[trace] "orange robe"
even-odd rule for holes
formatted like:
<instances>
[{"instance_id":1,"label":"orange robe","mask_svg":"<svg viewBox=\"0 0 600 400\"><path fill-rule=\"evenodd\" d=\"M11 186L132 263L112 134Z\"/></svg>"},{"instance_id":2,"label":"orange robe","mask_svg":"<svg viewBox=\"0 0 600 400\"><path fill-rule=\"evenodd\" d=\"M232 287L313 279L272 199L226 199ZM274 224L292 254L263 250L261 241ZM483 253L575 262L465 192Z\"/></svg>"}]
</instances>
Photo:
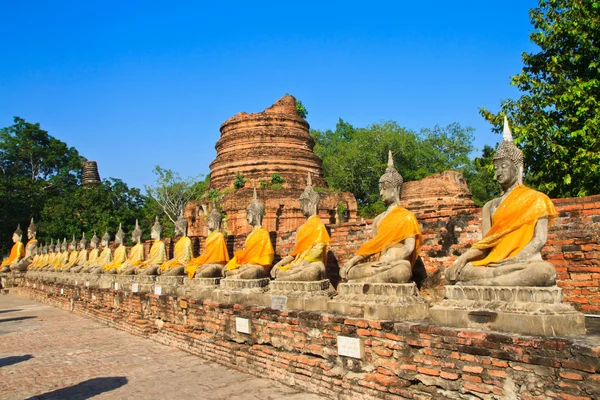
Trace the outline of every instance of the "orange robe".
<instances>
[{"instance_id":1,"label":"orange robe","mask_svg":"<svg viewBox=\"0 0 600 400\"><path fill-rule=\"evenodd\" d=\"M22 242L20 241L19 241L12 246L9 257L0 264L0 267L10 266L15 260L23 258L25 254L24 246Z\"/></svg>"},{"instance_id":2,"label":"orange robe","mask_svg":"<svg viewBox=\"0 0 600 400\"><path fill-rule=\"evenodd\" d=\"M483 238L471 247L478 249L492 249L484 259L471 262L475 266L486 266L516 255L533 239L536 222L541 218L548 217L548 229L552 226L557 216L556 210L552 202L545 194L526 187L522 184L513 189L496 210L492 217L492 226Z\"/></svg>"},{"instance_id":3,"label":"orange robe","mask_svg":"<svg viewBox=\"0 0 600 400\"><path fill-rule=\"evenodd\" d=\"M238 269L242 265L246 264L259 265L268 270L272 263L274 256L274 251L269 234L264 228L260 227L250 233L246 240L244 248L236 251L233 258L227 263L226 268L228 270Z\"/></svg>"},{"instance_id":4,"label":"orange robe","mask_svg":"<svg viewBox=\"0 0 600 400\"><path fill-rule=\"evenodd\" d=\"M200 266L207 264L226 264L229 260L229 256L226 245L224 235L220 232L214 231L206 238L205 252L198 257L191 259L186 268L185 272L191 280L193 279L196 271Z\"/></svg>"},{"instance_id":5,"label":"orange robe","mask_svg":"<svg viewBox=\"0 0 600 400\"><path fill-rule=\"evenodd\" d=\"M331 240L329 235L322 221L317 215L312 215L298 230L296 236L296 242L294 250L288 255L296 257L290 264L279 266L278 269L282 271L286 271L303 260L310 262L314 262L318 261L325 262L327 251L327 245Z\"/></svg>"},{"instance_id":6,"label":"orange robe","mask_svg":"<svg viewBox=\"0 0 600 400\"><path fill-rule=\"evenodd\" d=\"M160 267L166 260L166 248L164 242L161 240L155 240L150 250L148 259L145 261L143 261L143 252L142 255L142 260L140 260L133 262L133 266L137 267L140 269L144 269L149 266L156 266ZM132 257L130 254L130 258ZM133 248L132 251L133 254Z\"/></svg>"},{"instance_id":7,"label":"orange robe","mask_svg":"<svg viewBox=\"0 0 600 400\"><path fill-rule=\"evenodd\" d=\"M118 269L127 259L126 247L124 245L120 245L115 251L113 261L103 266L103 271L108 271L114 269ZM101 254L101 258L102 260L102 256ZM102 266L101 262L100 265Z\"/></svg>"},{"instance_id":8,"label":"orange robe","mask_svg":"<svg viewBox=\"0 0 600 400\"><path fill-rule=\"evenodd\" d=\"M377 233L375 237L362 245L358 250L356 254L366 256L382 252L395 245L411 237L415 237L415 248L410 258L411 266L413 266L419 254L421 245L421 231L417 219L413 213L401 206L395 206L383 219L376 228Z\"/></svg>"},{"instance_id":9,"label":"orange robe","mask_svg":"<svg viewBox=\"0 0 600 400\"><path fill-rule=\"evenodd\" d=\"M186 236L182 236L176 243L174 249L174 259L164 262L161 266L161 271L165 271L169 270L173 268L185 266L191 261L193 253L191 239Z\"/></svg>"}]
</instances>

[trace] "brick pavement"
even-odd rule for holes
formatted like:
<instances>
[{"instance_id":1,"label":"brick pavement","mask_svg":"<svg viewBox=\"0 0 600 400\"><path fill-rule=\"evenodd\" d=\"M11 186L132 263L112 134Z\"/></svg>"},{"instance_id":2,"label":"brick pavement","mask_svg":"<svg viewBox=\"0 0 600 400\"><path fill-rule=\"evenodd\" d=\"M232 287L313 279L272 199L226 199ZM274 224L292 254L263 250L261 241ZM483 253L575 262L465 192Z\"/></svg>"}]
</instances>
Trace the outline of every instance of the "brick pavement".
<instances>
[{"instance_id":1,"label":"brick pavement","mask_svg":"<svg viewBox=\"0 0 600 400\"><path fill-rule=\"evenodd\" d=\"M316 400L324 398L316 395L304 393L276 382L228 369L220 365L170 347L105 326L97 322L39 303L10 294L0 296L0 399L138 399L205 399Z\"/></svg>"}]
</instances>

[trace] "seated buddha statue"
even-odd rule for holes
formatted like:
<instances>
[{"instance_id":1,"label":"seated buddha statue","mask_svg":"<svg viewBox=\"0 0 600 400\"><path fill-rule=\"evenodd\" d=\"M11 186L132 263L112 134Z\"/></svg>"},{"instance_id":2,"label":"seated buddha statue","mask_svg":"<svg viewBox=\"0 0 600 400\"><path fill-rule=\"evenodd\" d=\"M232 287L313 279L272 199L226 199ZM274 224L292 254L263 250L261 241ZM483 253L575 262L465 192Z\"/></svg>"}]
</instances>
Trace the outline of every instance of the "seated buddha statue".
<instances>
[{"instance_id":1,"label":"seated buddha statue","mask_svg":"<svg viewBox=\"0 0 600 400\"><path fill-rule=\"evenodd\" d=\"M99 240L95 232L93 236L90 240L90 245L91 249L89 252L87 249L87 240L85 239L85 235L84 233L80 242L80 251L78 260L74 266L70 270L70 272L75 273L79 273L87 266L90 261L93 263L97 260L99 253L97 246Z\"/></svg>"},{"instance_id":2,"label":"seated buddha statue","mask_svg":"<svg viewBox=\"0 0 600 400\"><path fill-rule=\"evenodd\" d=\"M135 227L132 233L132 241L136 244L130 249L129 256L122 263L118 268L116 272L120 274L131 275L135 274L135 270L139 264L144 260L144 248L141 242L142 236L142 232L137 219ZM117 253L115 251L115 262L117 257Z\"/></svg>"},{"instance_id":3,"label":"seated buddha statue","mask_svg":"<svg viewBox=\"0 0 600 400\"><path fill-rule=\"evenodd\" d=\"M40 266L41 263L43 259L44 258L46 245L38 245L36 251L36 253L28 267L27 266L28 270L37 270Z\"/></svg>"},{"instance_id":4,"label":"seated buddha statue","mask_svg":"<svg viewBox=\"0 0 600 400\"><path fill-rule=\"evenodd\" d=\"M19 223L17 228L13 234L12 239L14 243L12 247L8 257L1 262L0 267L0 272L10 272L11 265L18 263L25 255L25 250L24 246L22 242L22 231Z\"/></svg>"},{"instance_id":5,"label":"seated buddha statue","mask_svg":"<svg viewBox=\"0 0 600 400\"><path fill-rule=\"evenodd\" d=\"M69 256L69 245L64 237L62 243L59 247L57 243L57 246L59 249L52 265L52 270L56 272L60 272L62 270L62 266L68 262Z\"/></svg>"},{"instance_id":6,"label":"seated buddha statue","mask_svg":"<svg viewBox=\"0 0 600 400\"><path fill-rule=\"evenodd\" d=\"M118 270L127 260L127 251L126 247L123 242L125 234L120 223L119 228L116 234L115 239L115 243L118 247L116 248L111 263L105 264L102 268L102 272L106 274L116 274ZM141 237L141 230L140 232L140 239ZM137 226L137 220L136 222L136 228ZM102 255L99 257L102 258Z\"/></svg>"},{"instance_id":7,"label":"seated buddha statue","mask_svg":"<svg viewBox=\"0 0 600 400\"><path fill-rule=\"evenodd\" d=\"M43 271L47 271L50 270L50 269L53 264L56 254L55 256L55 245L53 239L51 239L51 243L48 247L48 252L47 257L45 257L42 261L42 265L40 265L39 269Z\"/></svg>"},{"instance_id":8,"label":"seated buddha statue","mask_svg":"<svg viewBox=\"0 0 600 400\"><path fill-rule=\"evenodd\" d=\"M106 231L101 240L102 251L97 258L98 259L92 260L91 254L87 263L82 270L83 274L84 273L100 274L104 272L104 267L110 264L113 260L113 255L112 250L109 246L110 238L110 234ZM123 238L124 233L119 227L119 231L120 231Z\"/></svg>"},{"instance_id":9,"label":"seated buddha statue","mask_svg":"<svg viewBox=\"0 0 600 400\"><path fill-rule=\"evenodd\" d=\"M172 276L183 275L185 267L186 267L192 258L193 254L193 248L191 240L187 235L187 221L182 212L175 223L175 236L181 236L176 243L174 247L174 258L163 263L157 272L161 275Z\"/></svg>"},{"instance_id":10,"label":"seated buddha statue","mask_svg":"<svg viewBox=\"0 0 600 400\"><path fill-rule=\"evenodd\" d=\"M296 233L296 242L294 250L287 256L281 259L271 270L271 275L275 280L290 281L316 281L326 279L326 271L325 267L328 244L330 242L330 238L325 226L317 214L318 204L320 199L319 195L312 186L311 177L310 173L308 173L307 185L300 197L300 203L302 211L307 220L303 225L299 227Z\"/></svg>"},{"instance_id":11,"label":"seated buddha statue","mask_svg":"<svg viewBox=\"0 0 600 400\"><path fill-rule=\"evenodd\" d=\"M541 258L541 250L546 242L549 229L558 215L551 200L544 194L522 185L523 161L523 154L513 142L507 118L505 116L503 140L493 158L496 178L503 190L502 195L484 205L482 212L482 228L483 238L458 258L446 271L446 279L452 283L469 285L508 286L553 286L556 281L556 271L554 266Z\"/></svg>"},{"instance_id":12,"label":"seated buddha statue","mask_svg":"<svg viewBox=\"0 0 600 400\"><path fill-rule=\"evenodd\" d=\"M268 231L261 226L265 207L257 198L256 189L254 189L253 198L247 209L247 221L253 227L245 242L244 248L236 251L233 258L229 261L223 270L223 274L226 278L241 279L257 279L264 278L269 276L269 270L274 257L274 251Z\"/></svg>"},{"instance_id":13,"label":"seated buddha statue","mask_svg":"<svg viewBox=\"0 0 600 400\"><path fill-rule=\"evenodd\" d=\"M208 235L205 242L205 252L190 261L184 271L190 279L197 278L209 278L222 276L222 271L223 267L229 260L229 255L227 249L224 235L220 231L222 216L214 203L213 208L207 218Z\"/></svg>"},{"instance_id":14,"label":"seated buddha statue","mask_svg":"<svg viewBox=\"0 0 600 400\"><path fill-rule=\"evenodd\" d=\"M10 271L26 271L29 266L33 261L33 259L37 253L38 242L36 238L37 227L34 223L33 217L31 219L30 224L27 230L27 235L29 240L25 246L25 256L18 262L11 264Z\"/></svg>"},{"instance_id":15,"label":"seated buddha statue","mask_svg":"<svg viewBox=\"0 0 600 400\"><path fill-rule=\"evenodd\" d=\"M76 261L78 257L77 244L77 242L75 238L75 235L73 235L72 241L68 246L69 255L68 256L67 262L63 263L62 264L58 266L57 271L61 272L65 272L72 266L73 266Z\"/></svg>"},{"instance_id":16,"label":"seated buddha statue","mask_svg":"<svg viewBox=\"0 0 600 400\"><path fill-rule=\"evenodd\" d=\"M69 262L65 268L66 271L73 273L83 268L84 264L87 260L88 256L87 244L87 240L85 237L85 233L82 233L82 237L78 244L77 248L78 254L76 259L73 263Z\"/></svg>"},{"instance_id":17,"label":"seated buddha statue","mask_svg":"<svg viewBox=\"0 0 600 400\"><path fill-rule=\"evenodd\" d=\"M157 271L166 260L166 248L164 243L161 239L161 235L163 228L156 216L155 222L151 229L151 237L154 241L151 247L147 260L143 261L139 261L133 264L135 267L134 273L141 275L157 275Z\"/></svg>"},{"instance_id":18,"label":"seated buddha statue","mask_svg":"<svg viewBox=\"0 0 600 400\"><path fill-rule=\"evenodd\" d=\"M394 167L391 150L388 156L388 165L385 172L379 180L380 195L384 203L388 206L387 210L375 218L372 226L373 238L361 246L354 257L344 264L340 270L340 276L350 282L397 283L408 283L412 276L412 269L419 254L421 239L421 231L415 215L400 205L400 196L403 183L403 178ZM375 261L364 262L369 256L378 255Z\"/></svg>"}]
</instances>

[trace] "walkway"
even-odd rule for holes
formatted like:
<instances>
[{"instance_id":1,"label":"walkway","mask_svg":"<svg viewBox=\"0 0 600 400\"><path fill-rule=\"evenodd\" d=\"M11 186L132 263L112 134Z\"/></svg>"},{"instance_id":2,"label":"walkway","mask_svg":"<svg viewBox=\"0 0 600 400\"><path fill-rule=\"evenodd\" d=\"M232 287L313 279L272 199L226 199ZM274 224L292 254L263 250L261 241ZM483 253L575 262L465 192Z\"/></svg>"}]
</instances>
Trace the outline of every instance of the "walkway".
<instances>
[{"instance_id":1,"label":"walkway","mask_svg":"<svg viewBox=\"0 0 600 400\"><path fill-rule=\"evenodd\" d=\"M319 400L320 396L305 393L272 381L236 371L173 348L111 328L65 311L10 294L0 296L0 399L123 399L202 399Z\"/></svg>"}]
</instances>

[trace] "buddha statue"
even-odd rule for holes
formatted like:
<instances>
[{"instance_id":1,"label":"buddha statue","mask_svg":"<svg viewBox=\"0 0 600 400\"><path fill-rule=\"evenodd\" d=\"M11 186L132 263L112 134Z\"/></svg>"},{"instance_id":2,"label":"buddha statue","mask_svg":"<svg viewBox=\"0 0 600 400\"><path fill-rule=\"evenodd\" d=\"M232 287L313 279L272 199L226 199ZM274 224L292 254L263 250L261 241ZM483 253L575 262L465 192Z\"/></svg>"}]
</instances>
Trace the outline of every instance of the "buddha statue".
<instances>
[{"instance_id":1,"label":"buddha statue","mask_svg":"<svg viewBox=\"0 0 600 400\"><path fill-rule=\"evenodd\" d=\"M68 246L69 254L68 259L66 263L62 263L58 268L59 273L60 272L65 272L69 270L69 268L73 266L77 260L79 252L77 250L77 242L74 234L71 242Z\"/></svg>"},{"instance_id":2,"label":"buddha statue","mask_svg":"<svg viewBox=\"0 0 600 400\"><path fill-rule=\"evenodd\" d=\"M33 261L33 259L37 253L38 242L36 238L37 227L34 223L33 217L31 219L30 224L27 230L27 235L29 240L25 246L25 256L19 261L15 263L11 264L10 271L26 271L28 267Z\"/></svg>"},{"instance_id":3,"label":"buddha statue","mask_svg":"<svg viewBox=\"0 0 600 400\"><path fill-rule=\"evenodd\" d=\"M99 240L95 232L93 236L90 240L90 245L91 249L88 253L87 246L87 240L85 239L85 235L84 233L80 242L80 252L78 260L75 265L69 271L73 273L78 273L82 271L86 266L91 265L88 263L95 263L98 257L99 253L97 246Z\"/></svg>"},{"instance_id":4,"label":"buddha statue","mask_svg":"<svg viewBox=\"0 0 600 400\"><path fill-rule=\"evenodd\" d=\"M33 258L32 261L27 268L29 270L35 270L39 268L40 264L43 259L44 255L45 245L39 245L38 247L37 245L36 253Z\"/></svg>"},{"instance_id":5,"label":"buddha statue","mask_svg":"<svg viewBox=\"0 0 600 400\"><path fill-rule=\"evenodd\" d=\"M345 263L340 270L340 276L350 282L399 283L408 283L412 276L412 269L419 254L421 239L421 231L415 215L400 205L400 196L403 183L403 178L394 167L391 150L388 155L388 165L385 172L379 180L380 195L384 203L388 206L387 210L375 218L372 226L373 238L361 246L354 257ZM366 258L378 254L377 261L364 262Z\"/></svg>"},{"instance_id":6,"label":"buddha statue","mask_svg":"<svg viewBox=\"0 0 600 400\"><path fill-rule=\"evenodd\" d=\"M193 248L191 240L187 235L187 221L184 216L182 211L175 223L175 236L181 236L179 240L176 243L174 249L174 258L163 263L158 271L160 275L173 276L183 275L186 267L191 260L193 255Z\"/></svg>"},{"instance_id":7,"label":"buddha statue","mask_svg":"<svg viewBox=\"0 0 600 400\"><path fill-rule=\"evenodd\" d=\"M507 286L553 286L556 281L556 271L553 265L542 260L541 250L546 242L549 229L558 215L551 200L544 194L522 185L523 163L523 154L513 142L507 118L505 116L503 140L493 158L496 178L503 190L502 195L485 204L482 211L482 228L483 238L458 258L445 272L446 279L452 283L468 285Z\"/></svg>"},{"instance_id":8,"label":"buddha statue","mask_svg":"<svg viewBox=\"0 0 600 400\"><path fill-rule=\"evenodd\" d=\"M77 248L78 254L76 259L74 263L72 264L69 262L65 269L69 272L73 273L82 269L88 257L87 243L87 239L85 237L85 233L82 233L82 237L78 244Z\"/></svg>"},{"instance_id":9,"label":"buddha statue","mask_svg":"<svg viewBox=\"0 0 600 400\"><path fill-rule=\"evenodd\" d=\"M82 272L96 274L100 274L104 271L104 267L110 264L113 260L113 256L111 248L109 246L110 238L110 234L106 231L101 240L102 251L95 261L90 260L92 259L91 254L86 266L83 268ZM119 230L124 236L124 233L119 226Z\"/></svg>"},{"instance_id":10,"label":"buddha statue","mask_svg":"<svg viewBox=\"0 0 600 400\"><path fill-rule=\"evenodd\" d=\"M140 226L139 228L138 220L136 220L135 228L132 233L132 240L135 244L130 250L129 256L122 263L118 268L116 272L120 274L131 275L135 274L135 270L139 263L144 260L144 250L142 242L141 244L142 232ZM115 250L115 260L113 263L117 260L117 254Z\"/></svg>"},{"instance_id":11,"label":"buddha statue","mask_svg":"<svg viewBox=\"0 0 600 400\"><path fill-rule=\"evenodd\" d=\"M328 245L330 238L325 226L317 214L318 205L320 199L319 195L312 186L310 171L307 180L307 185L300 197L300 203L303 215L307 217L307 221L299 227L296 233L296 242L294 250L287 256L281 259L271 270L271 275L275 280L290 281L316 281L326 279L326 271L325 267Z\"/></svg>"},{"instance_id":12,"label":"buddha statue","mask_svg":"<svg viewBox=\"0 0 600 400\"><path fill-rule=\"evenodd\" d=\"M222 216L214 203L212 209L207 218L208 234L205 244L205 252L190 261L184 271L190 279L197 278L209 278L222 276L222 271L224 266L229 260L229 255L227 249L224 235L220 231Z\"/></svg>"},{"instance_id":13,"label":"buddha statue","mask_svg":"<svg viewBox=\"0 0 600 400\"><path fill-rule=\"evenodd\" d=\"M49 254L49 246L46 242L42 247L41 250L41 254L34 268L38 271L40 270L48 264Z\"/></svg>"},{"instance_id":14,"label":"buddha statue","mask_svg":"<svg viewBox=\"0 0 600 400\"><path fill-rule=\"evenodd\" d=\"M43 263L40 267L39 269L43 271L47 271L50 270L50 269L53 264L55 257L55 245L53 239L51 239L51 242L48 248L48 252L47 257L44 258Z\"/></svg>"},{"instance_id":15,"label":"buddha statue","mask_svg":"<svg viewBox=\"0 0 600 400\"><path fill-rule=\"evenodd\" d=\"M102 272L106 274L116 274L121 266L126 262L127 258L127 251L125 246L123 242L125 234L120 223L119 228L116 234L115 239L115 244L118 246L115 251L113 258L111 262L102 266ZM102 259L102 255L101 253L100 259ZM141 230L140 232L140 239L141 237ZM137 226L137 220L136 222L136 228Z\"/></svg>"},{"instance_id":16,"label":"buddha statue","mask_svg":"<svg viewBox=\"0 0 600 400\"><path fill-rule=\"evenodd\" d=\"M12 239L14 244L11 249L9 256L0 264L0 272L10 272L12 265L18 263L25 255L25 250L24 246L22 242L22 231L19 223L17 228L13 234Z\"/></svg>"},{"instance_id":17,"label":"buddha statue","mask_svg":"<svg viewBox=\"0 0 600 400\"><path fill-rule=\"evenodd\" d=\"M269 269L272 263L274 256L274 251L268 231L261 226L264 213L265 207L257 198L256 189L254 189L253 198L247 209L247 221L253 227L245 242L244 248L236 251L233 258L229 261L223 270L223 274L225 278L244 279L257 279L264 278L269 276Z\"/></svg>"},{"instance_id":18,"label":"buddha statue","mask_svg":"<svg viewBox=\"0 0 600 400\"><path fill-rule=\"evenodd\" d=\"M69 257L69 253L68 246L66 238L63 238L63 241L59 249L60 252L57 251L57 256L56 256L52 266L54 271L58 272L62 271L62 267L68 262ZM73 246L73 250L74 248L76 246Z\"/></svg>"},{"instance_id":19,"label":"buddha statue","mask_svg":"<svg viewBox=\"0 0 600 400\"><path fill-rule=\"evenodd\" d=\"M164 243L161 239L161 234L163 229L157 217L155 217L155 222L151 229L151 237L154 241L151 247L149 255L147 260L134 263L135 267L135 273L141 275L157 275L157 271L166 260L166 248Z\"/></svg>"}]
</instances>

